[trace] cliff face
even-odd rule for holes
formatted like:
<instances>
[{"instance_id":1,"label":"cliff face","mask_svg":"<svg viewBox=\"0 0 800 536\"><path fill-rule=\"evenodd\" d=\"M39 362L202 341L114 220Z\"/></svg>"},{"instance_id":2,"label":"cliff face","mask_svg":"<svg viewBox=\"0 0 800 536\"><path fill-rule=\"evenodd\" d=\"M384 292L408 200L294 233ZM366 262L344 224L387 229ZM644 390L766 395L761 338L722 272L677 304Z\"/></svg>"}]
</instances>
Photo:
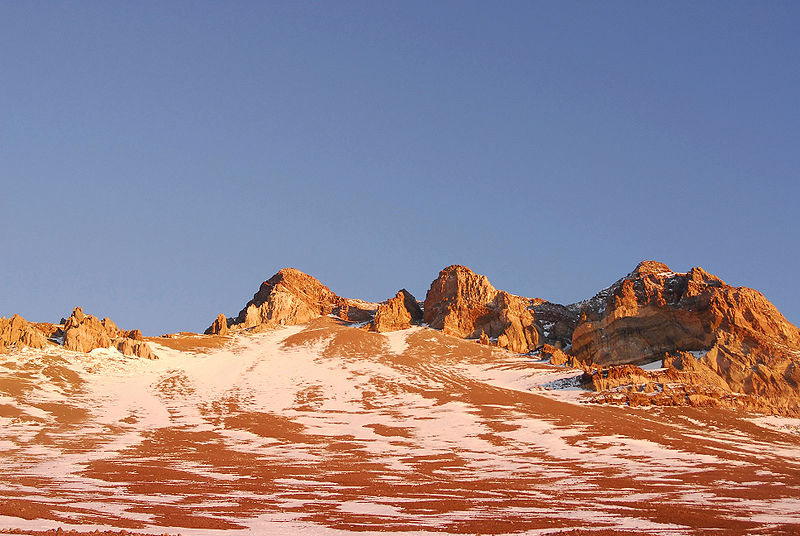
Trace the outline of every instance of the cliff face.
<instances>
[{"instance_id":1,"label":"cliff face","mask_svg":"<svg viewBox=\"0 0 800 536\"><path fill-rule=\"evenodd\" d=\"M96 316L84 314L81 307L76 307L62 328L65 349L86 353L94 349L113 347L117 348L122 354L150 359L156 359L157 357L149 346L143 339L141 332L137 330L124 331L119 329L114 322L107 318L100 320Z\"/></svg>"},{"instance_id":2,"label":"cliff face","mask_svg":"<svg viewBox=\"0 0 800 536\"><path fill-rule=\"evenodd\" d=\"M700 268L694 268L686 273L674 273L664 264L645 261L627 276L600 293L583 306L577 326L574 331L572 352L581 361L601 365L646 363L661 359L665 353L680 351L708 351L716 347L733 351L766 355L800 349L800 330L787 321L779 311L761 294L753 289L731 286Z\"/></svg>"},{"instance_id":3,"label":"cliff face","mask_svg":"<svg viewBox=\"0 0 800 536\"><path fill-rule=\"evenodd\" d=\"M0 318L0 353L6 351L8 347L15 346L25 346L35 348L42 348L46 346L47 342L47 338L36 326L29 323L22 317L16 314L9 318Z\"/></svg>"},{"instance_id":4,"label":"cliff face","mask_svg":"<svg viewBox=\"0 0 800 536\"><path fill-rule=\"evenodd\" d=\"M762 405L771 411L794 414L800 411L800 330L789 322L761 293L749 288L730 286L717 277L697 267L685 273L675 273L661 263L645 261L628 275L584 304L573 337L572 354L587 367L639 364L662 360L667 369L679 370L673 376L684 379L684 385L704 385L715 394L688 392L676 397L690 403L699 399L708 405L711 398L723 401L731 392L754 397L747 407ZM611 373L615 387L626 386L628 390L642 381L624 369ZM606 389L613 387L606 382L593 380L595 388ZM728 401L724 405L742 405L742 401Z\"/></svg>"},{"instance_id":5,"label":"cliff face","mask_svg":"<svg viewBox=\"0 0 800 536\"><path fill-rule=\"evenodd\" d=\"M574 323L574 314L564 307L549 303L544 300L517 296L494 288L486 277L460 265L453 265L442 270L437 279L432 282L424 303L424 320L430 327L458 337L488 340L496 338L496 345L520 353L530 352L548 342L568 343Z\"/></svg>"}]
</instances>

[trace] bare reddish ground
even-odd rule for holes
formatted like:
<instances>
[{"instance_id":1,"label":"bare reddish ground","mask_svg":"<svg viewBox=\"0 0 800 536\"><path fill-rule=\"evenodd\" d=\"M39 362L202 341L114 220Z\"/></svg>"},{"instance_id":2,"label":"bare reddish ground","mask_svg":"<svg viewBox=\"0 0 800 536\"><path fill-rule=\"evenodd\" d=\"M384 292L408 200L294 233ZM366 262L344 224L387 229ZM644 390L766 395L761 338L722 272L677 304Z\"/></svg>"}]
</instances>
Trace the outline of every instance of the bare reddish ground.
<instances>
[{"instance_id":1,"label":"bare reddish ground","mask_svg":"<svg viewBox=\"0 0 800 536\"><path fill-rule=\"evenodd\" d=\"M764 428L729 410L678 408L635 409L571 403L545 393L511 389L477 378L473 370L532 372L547 368L486 347L428 330L412 330L405 335L406 346L397 354L384 335L357 329L326 317L271 339L200 337L151 341L162 345L160 364L123 361L109 373L102 361L78 355L8 355L0 358L0 443L4 449L0 487L0 524L21 534L48 534L61 525L67 534L157 533L243 533L412 532L487 534L536 532L540 534L785 534L800 533L800 436ZM97 395L105 374L114 373L122 390L140 374L152 374L153 382L143 384L159 406L119 402L112 394ZM215 359L223 364L201 375L193 368ZM114 419L107 414L129 406Z\"/></svg>"}]
</instances>

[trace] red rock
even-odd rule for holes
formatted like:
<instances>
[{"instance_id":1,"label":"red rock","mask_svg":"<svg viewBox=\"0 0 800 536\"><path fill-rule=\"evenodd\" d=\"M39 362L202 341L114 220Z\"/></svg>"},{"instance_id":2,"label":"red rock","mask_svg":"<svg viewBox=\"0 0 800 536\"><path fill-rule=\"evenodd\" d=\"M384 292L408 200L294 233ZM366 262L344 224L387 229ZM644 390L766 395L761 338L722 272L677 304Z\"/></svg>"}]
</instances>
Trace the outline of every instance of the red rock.
<instances>
[{"instance_id":1,"label":"red rock","mask_svg":"<svg viewBox=\"0 0 800 536\"><path fill-rule=\"evenodd\" d=\"M800 394L797 381L800 377L800 330L786 320L764 296L753 289L730 286L717 277L696 267L686 273L674 273L664 264L647 261L642 263L630 274L584 304L573 338L572 352L582 363L602 366L647 363L667 356L666 363L687 373L679 377L684 386L704 385L716 394L697 395L696 400L717 404L735 404L733 393L756 396L759 404L773 411L790 414L800 411Z\"/></svg>"},{"instance_id":2,"label":"red rock","mask_svg":"<svg viewBox=\"0 0 800 536\"><path fill-rule=\"evenodd\" d=\"M371 320L373 313L364 302L340 297L313 277L293 268L285 268L263 283L254 296L239 313L235 320L228 325L228 329L250 329L281 325L301 324L324 315L333 314L347 321L358 322Z\"/></svg>"},{"instance_id":3,"label":"red rock","mask_svg":"<svg viewBox=\"0 0 800 536\"><path fill-rule=\"evenodd\" d=\"M228 322L226 318L223 314L219 314L218 316L209 328L206 329L204 333L208 335L213 334L226 335L228 332Z\"/></svg>"},{"instance_id":4,"label":"red rock","mask_svg":"<svg viewBox=\"0 0 800 536\"><path fill-rule=\"evenodd\" d=\"M0 353L4 352L8 347L15 346L26 346L34 348L44 348L47 344L47 338L40 330L20 316L16 314L10 318L0 317Z\"/></svg>"},{"instance_id":5,"label":"red rock","mask_svg":"<svg viewBox=\"0 0 800 536\"><path fill-rule=\"evenodd\" d=\"M370 326L371 331L386 332L401 330L409 328L412 324L420 322L423 318L422 310L414 297L406 289L401 289L395 297L378 306L374 319Z\"/></svg>"},{"instance_id":6,"label":"red rock","mask_svg":"<svg viewBox=\"0 0 800 536\"><path fill-rule=\"evenodd\" d=\"M534 320L533 306L543 300L533 300L496 290L485 276L476 274L464 266L454 265L441 270L438 278L432 282L424 303L424 320L430 327L441 330L445 333L464 338L479 338L483 334L491 338L497 338L497 345L519 353L528 352L538 347L542 339L541 326Z\"/></svg>"},{"instance_id":7,"label":"red rock","mask_svg":"<svg viewBox=\"0 0 800 536\"><path fill-rule=\"evenodd\" d=\"M101 321L94 316L84 314L80 307L76 307L71 315L64 324L64 348L74 351L86 353L98 348L105 348L116 347L122 354L151 359L157 359L150 346L144 341L140 330L121 331L108 317Z\"/></svg>"},{"instance_id":8,"label":"red rock","mask_svg":"<svg viewBox=\"0 0 800 536\"><path fill-rule=\"evenodd\" d=\"M541 349L539 354L542 359L549 359L549 363L553 365L565 365L569 363L571 356L567 355L564 351L546 343Z\"/></svg>"}]
</instances>

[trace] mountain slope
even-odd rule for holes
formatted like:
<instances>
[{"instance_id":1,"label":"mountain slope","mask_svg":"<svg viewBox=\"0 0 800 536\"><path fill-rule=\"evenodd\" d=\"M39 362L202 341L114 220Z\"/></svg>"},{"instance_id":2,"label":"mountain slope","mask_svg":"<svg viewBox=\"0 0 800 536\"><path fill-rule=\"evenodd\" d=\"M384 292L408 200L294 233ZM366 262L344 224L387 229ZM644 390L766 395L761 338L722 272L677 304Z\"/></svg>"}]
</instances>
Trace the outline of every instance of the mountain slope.
<instances>
[{"instance_id":1,"label":"mountain slope","mask_svg":"<svg viewBox=\"0 0 800 536\"><path fill-rule=\"evenodd\" d=\"M800 437L764 427L779 420L752 420L726 410L707 411L688 408L632 409L581 404L581 391L548 391L554 382L570 383L568 370L421 327L385 334L355 328L341 319L323 317L301 325L223 337L186 335L149 339L160 360L132 359L111 351L69 352L60 347L12 349L0 364L2 468L0 526L44 529L56 526L109 527L188 534L285 533L339 534L352 531L423 531L476 534L583 527L650 534L785 532L800 529L796 514L800 501Z\"/></svg>"}]
</instances>

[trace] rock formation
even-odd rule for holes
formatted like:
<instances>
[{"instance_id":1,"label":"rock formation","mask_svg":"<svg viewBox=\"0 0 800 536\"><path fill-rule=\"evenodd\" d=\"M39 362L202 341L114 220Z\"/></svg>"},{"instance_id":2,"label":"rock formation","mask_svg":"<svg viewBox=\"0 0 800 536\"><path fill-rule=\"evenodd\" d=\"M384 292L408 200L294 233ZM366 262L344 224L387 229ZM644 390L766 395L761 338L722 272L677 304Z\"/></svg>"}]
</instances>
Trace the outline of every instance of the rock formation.
<instances>
[{"instance_id":1,"label":"rock formation","mask_svg":"<svg viewBox=\"0 0 800 536\"><path fill-rule=\"evenodd\" d=\"M563 338L568 345L571 329L576 315L563 306L548 303L544 300L516 296L504 291L496 290L485 276L476 274L468 268L454 264L442 270L437 279L432 282L424 303L424 320L430 327L441 330L445 333L465 338L476 338L482 341L496 340L496 345L520 353L530 352L546 342L555 342ZM557 326L558 337L552 338L550 331Z\"/></svg>"},{"instance_id":2,"label":"rock formation","mask_svg":"<svg viewBox=\"0 0 800 536\"><path fill-rule=\"evenodd\" d=\"M558 348L549 344L545 344L539 351L539 357L542 359L548 359L550 364L555 365L561 365L572 364L574 358Z\"/></svg>"},{"instance_id":3,"label":"rock formation","mask_svg":"<svg viewBox=\"0 0 800 536\"><path fill-rule=\"evenodd\" d=\"M80 307L76 307L70 317L60 324L42 323L30 323L18 315L14 315L11 319L0 318L0 354L12 346L38 348L46 348L49 338L52 344L61 344L65 349L85 353L98 348L116 348L125 355L136 356L151 359L157 358L150 347L145 341L140 330L122 331L107 317L101 321L91 315L85 315Z\"/></svg>"},{"instance_id":4,"label":"rock formation","mask_svg":"<svg viewBox=\"0 0 800 536\"><path fill-rule=\"evenodd\" d=\"M268 280L263 282L259 289L234 320L226 325L230 329L258 329L271 326L302 324L320 316L332 314L348 321L361 322L372 320L373 310L370 305L364 302L340 297L313 277L293 268L284 268ZM213 325L206 331L214 333Z\"/></svg>"},{"instance_id":5,"label":"rock formation","mask_svg":"<svg viewBox=\"0 0 800 536\"><path fill-rule=\"evenodd\" d=\"M679 377L693 385L702 384L731 393L757 396L772 410L790 414L800 411L800 330L789 322L763 295L753 289L730 286L717 277L697 267L686 273L675 273L662 263L644 261L631 273L583 304L578 324L573 333L571 353L586 366L598 366L640 364L663 359L665 364L684 372ZM631 376L623 371L613 374L620 377ZM594 382L596 387L608 388L605 384Z\"/></svg>"},{"instance_id":6,"label":"rock formation","mask_svg":"<svg viewBox=\"0 0 800 536\"><path fill-rule=\"evenodd\" d=\"M415 298L406 289L401 289L395 296L386 302L379 305L376 312L375 317L370 326L370 331L385 332L396 331L409 328L412 324L420 322L423 318L423 312Z\"/></svg>"},{"instance_id":7,"label":"rock formation","mask_svg":"<svg viewBox=\"0 0 800 536\"><path fill-rule=\"evenodd\" d=\"M121 331L108 317L101 321L94 316L84 314L82 308L76 307L64 324L62 331L63 335L63 344L66 349L84 353L99 348L116 347L122 354L151 359L155 359L156 357L149 345L145 342L139 330Z\"/></svg>"},{"instance_id":8,"label":"rock formation","mask_svg":"<svg viewBox=\"0 0 800 536\"><path fill-rule=\"evenodd\" d=\"M219 314L215 320L210 327L205 330L204 334L218 334L223 336L228 334L228 320L223 314Z\"/></svg>"},{"instance_id":9,"label":"rock formation","mask_svg":"<svg viewBox=\"0 0 800 536\"><path fill-rule=\"evenodd\" d=\"M25 346L35 348L44 348L47 343L47 339L42 332L19 315L15 314L10 318L0 317L0 353L3 353L8 347L15 346Z\"/></svg>"},{"instance_id":10,"label":"rock formation","mask_svg":"<svg viewBox=\"0 0 800 536\"><path fill-rule=\"evenodd\" d=\"M665 353L679 351L708 351L715 347L764 355L800 350L800 330L787 321L763 295L749 288L732 287L700 268L694 268L686 273L674 273L666 265L645 260L635 270L585 304L573 336L573 354L582 361L603 365L628 363L632 364L652 362L661 358Z\"/></svg>"}]
</instances>

